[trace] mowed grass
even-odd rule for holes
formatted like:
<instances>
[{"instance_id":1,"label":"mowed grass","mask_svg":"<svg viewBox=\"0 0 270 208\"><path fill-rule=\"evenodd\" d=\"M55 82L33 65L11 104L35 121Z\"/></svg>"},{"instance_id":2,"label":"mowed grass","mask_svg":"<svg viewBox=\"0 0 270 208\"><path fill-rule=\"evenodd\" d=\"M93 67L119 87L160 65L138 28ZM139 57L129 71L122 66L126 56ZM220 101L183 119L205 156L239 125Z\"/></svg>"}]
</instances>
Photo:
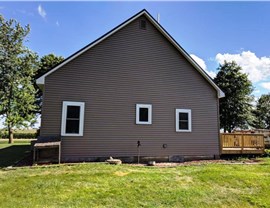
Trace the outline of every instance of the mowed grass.
<instances>
[{"instance_id":1,"label":"mowed grass","mask_svg":"<svg viewBox=\"0 0 270 208\"><path fill-rule=\"evenodd\" d=\"M163 168L159 167L143 167L127 165L114 166L103 163L85 163L73 165L63 165L43 166L27 168L21 168L13 170L0 170L0 207L109 207L222 207L270 207L270 159L264 159L262 163L249 165L245 164L207 164L186 166L168 167Z\"/></svg>"},{"instance_id":2,"label":"mowed grass","mask_svg":"<svg viewBox=\"0 0 270 208\"><path fill-rule=\"evenodd\" d=\"M31 140L27 139L19 139L17 140L15 139L13 144L8 144L8 139L0 139L0 168L6 167L8 166L12 166L18 162L30 153L30 144Z\"/></svg>"}]
</instances>

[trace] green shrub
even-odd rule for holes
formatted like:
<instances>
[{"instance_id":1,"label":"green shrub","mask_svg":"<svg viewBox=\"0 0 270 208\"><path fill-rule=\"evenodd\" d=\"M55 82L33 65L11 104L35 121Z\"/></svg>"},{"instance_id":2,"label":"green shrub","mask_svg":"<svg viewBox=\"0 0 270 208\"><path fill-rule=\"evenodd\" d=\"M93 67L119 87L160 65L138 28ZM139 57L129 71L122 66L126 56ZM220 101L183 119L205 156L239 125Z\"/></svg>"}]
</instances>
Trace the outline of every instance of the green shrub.
<instances>
[{"instance_id":1,"label":"green shrub","mask_svg":"<svg viewBox=\"0 0 270 208\"><path fill-rule=\"evenodd\" d=\"M270 157L270 149L265 149L264 152L265 150L264 156L266 157Z\"/></svg>"}]
</instances>

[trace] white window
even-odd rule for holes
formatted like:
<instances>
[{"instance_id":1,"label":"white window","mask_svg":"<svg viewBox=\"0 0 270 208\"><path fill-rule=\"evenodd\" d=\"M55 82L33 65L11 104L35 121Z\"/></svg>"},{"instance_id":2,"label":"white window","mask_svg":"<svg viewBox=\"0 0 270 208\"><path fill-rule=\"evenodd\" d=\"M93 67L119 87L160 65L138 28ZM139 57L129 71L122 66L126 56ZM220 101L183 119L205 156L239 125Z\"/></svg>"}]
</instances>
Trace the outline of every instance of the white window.
<instances>
[{"instance_id":1,"label":"white window","mask_svg":"<svg viewBox=\"0 0 270 208\"><path fill-rule=\"evenodd\" d=\"M136 104L136 124L152 124L152 105L150 104Z\"/></svg>"},{"instance_id":2,"label":"white window","mask_svg":"<svg viewBox=\"0 0 270 208\"><path fill-rule=\"evenodd\" d=\"M176 109L176 132L191 132L191 124L192 126L191 119L191 110L189 109Z\"/></svg>"},{"instance_id":3,"label":"white window","mask_svg":"<svg viewBox=\"0 0 270 208\"><path fill-rule=\"evenodd\" d=\"M83 136L84 115L84 102L75 102L63 101L62 112L61 136Z\"/></svg>"}]
</instances>

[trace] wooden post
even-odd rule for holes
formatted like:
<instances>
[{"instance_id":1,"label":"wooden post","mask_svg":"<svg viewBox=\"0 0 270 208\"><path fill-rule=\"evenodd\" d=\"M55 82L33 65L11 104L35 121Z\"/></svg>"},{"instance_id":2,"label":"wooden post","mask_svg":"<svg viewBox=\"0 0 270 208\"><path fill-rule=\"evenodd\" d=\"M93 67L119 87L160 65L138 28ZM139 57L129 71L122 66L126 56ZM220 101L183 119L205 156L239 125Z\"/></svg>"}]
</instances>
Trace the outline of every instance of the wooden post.
<instances>
[{"instance_id":1,"label":"wooden post","mask_svg":"<svg viewBox=\"0 0 270 208\"><path fill-rule=\"evenodd\" d=\"M39 156L39 152L37 147L36 152L36 162L38 165Z\"/></svg>"},{"instance_id":2,"label":"wooden post","mask_svg":"<svg viewBox=\"0 0 270 208\"><path fill-rule=\"evenodd\" d=\"M260 145L261 144L260 146L262 146L262 154L263 154L265 149L264 136L262 134L261 139Z\"/></svg>"},{"instance_id":3,"label":"wooden post","mask_svg":"<svg viewBox=\"0 0 270 208\"><path fill-rule=\"evenodd\" d=\"M220 154L224 153L223 152L223 134L220 134Z\"/></svg>"},{"instance_id":4,"label":"wooden post","mask_svg":"<svg viewBox=\"0 0 270 208\"><path fill-rule=\"evenodd\" d=\"M243 154L244 142L244 135L242 133L241 138L241 154Z\"/></svg>"}]
</instances>

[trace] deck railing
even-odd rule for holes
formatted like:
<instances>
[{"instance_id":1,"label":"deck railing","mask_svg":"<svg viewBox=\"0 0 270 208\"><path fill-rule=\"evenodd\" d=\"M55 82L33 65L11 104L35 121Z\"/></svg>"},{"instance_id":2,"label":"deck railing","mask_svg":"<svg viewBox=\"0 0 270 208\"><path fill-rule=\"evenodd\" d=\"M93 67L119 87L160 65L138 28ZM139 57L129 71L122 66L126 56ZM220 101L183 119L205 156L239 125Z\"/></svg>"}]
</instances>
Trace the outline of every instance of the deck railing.
<instances>
[{"instance_id":1,"label":"deck railing","mask_svg":"<svg viewBox=\"0 0 270 208\"><path fill-rule=\"evenodd\" d=\"M224 133L220 136L221 142L220 140L221 149L221 153L224 154L263 154L264 152L264 138L262 134L246 134Z\"/></svg>"}]
</instances>

